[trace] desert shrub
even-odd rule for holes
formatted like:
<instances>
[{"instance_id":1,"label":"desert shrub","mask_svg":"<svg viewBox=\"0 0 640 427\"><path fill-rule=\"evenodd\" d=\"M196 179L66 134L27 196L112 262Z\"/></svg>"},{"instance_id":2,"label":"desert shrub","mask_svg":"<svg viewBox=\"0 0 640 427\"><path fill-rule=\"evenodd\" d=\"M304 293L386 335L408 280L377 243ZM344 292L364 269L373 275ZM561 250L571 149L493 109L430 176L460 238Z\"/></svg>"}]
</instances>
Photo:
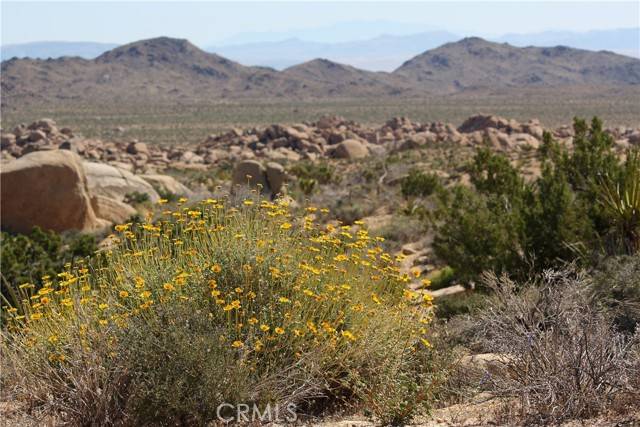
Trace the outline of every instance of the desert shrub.
<instances>
[{"instance_id":1,"label":"desert shrub","mask_svg":"<svg viewBox=\"0 0 640 427\"><path fill-rule=\"evenodd\" d=\"M447 194L446 207L441 210L442 222L436 222L437 231L433 245L435 253L457 272L462 280L472 280L485 270L504 272L508 271L515 275L528 269L523 249L522 238L524 231L524 224L520 210L512 205L503 195L484 195L459 185Z\"/></svg>"},{"instance_id":2,"label":"desert shrub","mask_svg":"<svg viewBox=\"0 0 640 427\"><path fill-rule=\"evenodd\" d=\"M485 285L494 291L494 297L488 300L488 305L478 317L478 329L485 341L485 351L497 354L495 363L497 367L487 374L491 390L499 396L517 398L524 416L531 422L556 424L567 419L591 417L615 407L614 401L632 395L640 398L640 391L633 384L640 362L635 351L640 335L632 336L618 332L607 313L590 299L588 276L570 269L560 271L547 270L538 283L518 286L505 276L499 278L493 274L484 275Z\"/></svg>"},{"instance_id":3,"label":"desert shrub","mask_svg":"<svg viewBox=\"0 0 640 427\"><path fill-rule=\"evenodd\" d=\"M439 191L440 208L429 218L436 224L437 234L434 243L436 254L455 269L463 279L472 280L485 270L493 270L499 274L507 272L514 277L523 278L533 272L538 272L577 260L583 263L593 263L603 256L637 252L640 241L640 162L638 152L629 152L624 161L619 161L613 151L611 138L603 132L601 122L595 118L589 128L584 121L575 119L576 138L572 152L554 141L548 133L544 135L544 142L539 153L543 161L541 176L527 184L521 173L504 155L492 153L487 149L479 150L468 168L473 189L457 187L450 191Z\"/></svg>"},{"instance_id":4,"label":"desert shrub","mask_svg":"<svg viewBox=\"0 0 640 427\"><path fill-rule=\"evenodd\" d=\"M632 256L625 256L613 257L605 261L594 274L594 278L592 282L593 299L602 303L611 311L616 325L620 330L631 333L640 326L640 255L636 254Z\"/></svg>"},{"instance_id":5,"label":"desert shrub","mask_svg":"<svg viewBox=\"0 0 640 427\"><path fill-rule=\"evenodd\" d=\"M368 200L357 200L349 196L349 197L336 200L334 206L331 207L331 211L335 219L342 222L344 224L351 225L356 221L371 215L377 207Z\"/></svg>"},{"instance_id":6,"label":"desert shrub","mask_svg":"<svg viewBox=\"0 0 640 427\"><path fill-rule=\"evenodd\" d=\"M138 205L143 204L150 201L149 196L147 193L143 193L135 191L134 192L126 194L123 201L126 203L134 205Z\"/></svg>"},{"instance_id":7,"label":"desert shrub","mask_svg":"<svg viewBox=\"0 0 640 427\"><path fill-rule=\"evenodd\" d=\"M106 254L103 265L77 264L59 274L60 283L48 283L32 295L26 287L21 316L15 309L8 309L10 320L2 344L5 381L13 383L19 399L27 399L34 407L64 415L72 424L204 424L215 421L219 404L291 404L312 412L343 406L372 407L374 417L403 423L429 403L427 330L430 301L404 289L407 278L401 275L393 260L366 231L315 225L313 217L293 218L284 204L246 200L238 208L210 198L199 205L166 213L155 223L116 226L121 243Z\"/></svg>"},{"instance_id":8,"label":"desert shrub","mask_svg":"<svg viewBox=\"0 0 640 427\"><path fill-rule=\"evenodd\" d=\"M298 182L298 186L299 186L301 191L306 195L310 195L313 193L317 186L318 181L312 178L299 178Z\"/></svg>"},{"instance_id":9,"label":"desert shrub","mask_svg":"<svg viewBox=\"0 0 640 427\"><path fill-rule=\"evenodd\" d=\"M401 193L405 198L412 197L425 197L434 193L440 186L440 181L437 175L433 174L426 174L423 172L415 169L410 171L408 175L401 180Z\"/></svg>"},{"instance_id":10,"label":"desert shrub","mask_svg":"<svg viewBox=\"0 0 640 427\"><path fill-rule=\"evenodd\" d=\"M68 233L63 235L35 227L29 234L13 234L5 232L0 232L0 245L2 249L0 260L1 268L2 296L13 304L17 304L19 286L24 285L34 286L36 291L41 287L43 277L48 276L52 278L63 269L64 265L77 259L87 257L93 254L97 248L94 236L90 235Z\"/></svg>"},{"instance_id":11,"label":"desert shrub","mask_svg":"<svg viewBox=\"0 0 640 427\"><path fill-rule=\"evenodd\" d=\"M477 292L468 291L462 294L456 294L437 298L435 305L435 313L439 319L450 319L457 316L476 313L484 307L487 297L485 294Z\"/></svg>"},{"instance_id":12,"label":"desert shrub","mask_svg":"<svg viewBox=\"0 0 640 427\"><path fill-rule=\"evenodd\" d=\"M180 196L163 188L157 188L156 190L158 193L161 199L166 201L168 203L173 203L177 202L180 198Z\"/></svg>"},{"instance_id":13,"label":"desert shrub","mask_svg":"<svg viewBox=\"0 0 640 427\"><path fill-rule=\"evenodd\" d=\"M413 218L407 218L400 216L394 217L390 223L382 227L376 233L383 238L382 246L388 253L393 253L401 249L402 245L407 243L416 241L426 230L425 224L422 222Z\"/></svg>"},{"instance_id":14,"label":"desert shrub","mask_svg":"<svg viewBox=\"0 0 640 427\"><path fill-rule=\"evenodd\" d=\"M340 177L335 174L335 169L333 165L326 161L315 162L309 161L305 161L301 162L298 162L291 167L288 171L299 178L310 179L316 180L319 184L340 183Z\"/></svg>"},{"instance_id":15,"label":"desert shrub","mask_svg":"<svg viewBox=\"0 0 640 427\"><path fill-rule=\"evenodd\" d=\"M454 284L457 279L457 277L454 269L449 266L446 266L442 268L429 273L428 278L431 283L428 289L436 290L451 286Z\"/></svg>"}]
</instances>

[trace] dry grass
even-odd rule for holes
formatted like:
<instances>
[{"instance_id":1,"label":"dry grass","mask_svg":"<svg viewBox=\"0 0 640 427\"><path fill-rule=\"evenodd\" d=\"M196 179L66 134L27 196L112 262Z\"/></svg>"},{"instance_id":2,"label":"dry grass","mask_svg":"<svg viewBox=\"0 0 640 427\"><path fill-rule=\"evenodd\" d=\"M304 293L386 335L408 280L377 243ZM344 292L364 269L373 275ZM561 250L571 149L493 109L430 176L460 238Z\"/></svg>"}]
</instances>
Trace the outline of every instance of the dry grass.
<instances>
[{"instance_id":1,"label":"dry grass","mask_svg":"<svg viewBox=\"0 0 640 427\"><path fill-rule=\"evenodd\" d=\"M589 279L583 274L568 269L560 271L547 271L538 286L526 286L520 291L516 291L516 284L507 278L489 274L485 276L484 282L496 295L478 318L487 350L500 355L496 360L496 367L485 379L491 391L501 397L518 399L519 417L531 422L556 424L571 419L586 419L606 412L632 410L640 401L640 388L637 380L640 376L640 360L638 352L640 333L630 336L617 331L607 313L600 308L598 302L589 299Z\"/></svg>"}]
</instances>

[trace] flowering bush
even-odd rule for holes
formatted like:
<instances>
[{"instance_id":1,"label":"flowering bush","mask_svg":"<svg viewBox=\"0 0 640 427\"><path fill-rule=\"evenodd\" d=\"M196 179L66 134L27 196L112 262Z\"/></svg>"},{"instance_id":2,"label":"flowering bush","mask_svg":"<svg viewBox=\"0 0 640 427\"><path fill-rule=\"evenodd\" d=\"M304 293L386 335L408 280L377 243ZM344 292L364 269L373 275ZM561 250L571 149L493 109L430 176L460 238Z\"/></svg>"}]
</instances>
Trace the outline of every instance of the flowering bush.
<instances>
[{"instance_id":1,"label":"flowering bush","mask_svg":"<svg viewBox=\"0 0 640 427\"><path fill-rule=\"evenodd\" d=\"M363 228L316 225L316 219L327 211L309 207L304 217L293 217L285 203L246 199L238 208L222 200L208 199L195 206L179 205L178 211L164 211L158 220L117 226L119 243L101 257L69 267L37 292L28 285L22 285L23 301L18 307L7 307L9 322L2 346L6 364L5 379L15 385L19 398L28 398L33 407L48 410L81 424L129 422L138 423L208 422L215 419L218 406L223 403L294 404L306 412L319 412L334 404L363 405L388 420L410 417L417 407L428 403L428 343L425 334L431 315L431 298L406 290L407 276L400 274L395 262Z\"/></svg>"}]
</instances>

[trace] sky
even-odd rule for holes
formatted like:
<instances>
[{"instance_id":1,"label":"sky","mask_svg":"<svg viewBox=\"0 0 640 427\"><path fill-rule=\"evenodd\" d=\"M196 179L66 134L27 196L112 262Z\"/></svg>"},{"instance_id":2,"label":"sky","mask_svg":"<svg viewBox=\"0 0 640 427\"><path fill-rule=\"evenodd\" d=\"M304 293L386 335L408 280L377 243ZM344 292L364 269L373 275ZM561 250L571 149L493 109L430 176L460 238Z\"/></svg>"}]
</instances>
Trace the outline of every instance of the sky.
<instances>
[{"instance_id":1,"label":"sky","mask_svg":"<svg viewBox=\"0 0 640 427\"><path fill-rule=\"evenodd\" d=\"M383 33L406 34L439 29L466 35L490 36L508 33L529 33L551 30L574 31L636 27L640 26L640 2L551 1L537 2L504 1L500 2L473 1L469 2L374 2L368 1L346 2L291 1L229 2L119 2L113 1L55 2L5 1L0 2L2 45L38 41L89 41L121 44L137 40L161 36L185 38L200 46L238 42L273 40L294 36L332 42L371 37Z\"/></svg>"}]
</instances>

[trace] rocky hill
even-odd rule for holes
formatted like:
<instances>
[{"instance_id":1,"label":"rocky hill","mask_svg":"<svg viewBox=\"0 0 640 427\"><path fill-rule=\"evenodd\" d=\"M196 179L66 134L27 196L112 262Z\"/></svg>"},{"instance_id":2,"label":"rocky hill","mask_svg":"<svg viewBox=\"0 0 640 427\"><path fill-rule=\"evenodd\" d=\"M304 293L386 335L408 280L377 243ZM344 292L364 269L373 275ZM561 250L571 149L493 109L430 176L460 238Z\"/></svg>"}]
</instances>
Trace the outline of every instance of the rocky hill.
<instances>
[{"instance_id":1,"label":"rocky hill","mask_svg":"<svg viewBox=\"0 0 640 427\"><path fill-rule=\"evenodd\" d=\"M559 46L550 48L534 47L518 48L505 43L501 44L489 42L479 38L466 38L458 42L446 44L436 49L430 50L409 60L392 73L404 76L409 80L414 82L418 88L439 92L454 92L472 89L486 89L532 87L597 86L640 85L640 60L604 51L595 52Z\"/></svg>"},{"instance_id":2,"label":"rocky hill","mask_svg":"<svg viewBox=\"0 0 640 427\"><path fill-rule=\"evenodd\" d=\"M321 59L314 60L280 71L263 67L248 67L202 50L185 40L162 37L137 42L115 48L92 60L77 58L64 58L43 60L13 59L2 62L2 108L11 108L41 102L51 103L70 102L97 103L122 102L209 102L224 99L304 98L315 97L370 97L403 95L422 96L430 94L456 93L473 90L573 87L627 87L640 85L640 60L606 52L592 52L563 47L547 48L518 48L505 44L492 43L476 38L469 38L428 51L411 59L392 73L371 72Z\"/></svg>"}]
</instances>

